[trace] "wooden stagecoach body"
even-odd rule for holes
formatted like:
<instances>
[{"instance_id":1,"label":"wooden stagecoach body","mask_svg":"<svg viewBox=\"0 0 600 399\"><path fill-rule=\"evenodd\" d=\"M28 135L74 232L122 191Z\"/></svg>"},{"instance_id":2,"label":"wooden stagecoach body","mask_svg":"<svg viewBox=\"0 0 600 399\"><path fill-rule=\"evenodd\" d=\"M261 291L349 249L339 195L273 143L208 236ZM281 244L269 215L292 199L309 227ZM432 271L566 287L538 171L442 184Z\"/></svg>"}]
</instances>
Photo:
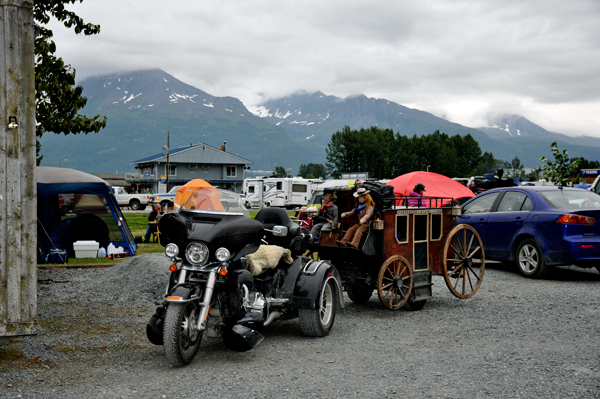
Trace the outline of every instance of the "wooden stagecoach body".
<instances>
[{"instance_id":1,"label":"wooden stagecoach body","mask_svg":"<svg viewBox=\"0 0 600 399\"><path fill-rule=\"evenodd\" d=\"M349 297L356 303L367 302L376 287L382 304L392 310L404 307L414 310L420 309L432 295L432 275L443 275L452 294L460 298L470 298L480 286L483 275L485 260L480 238L473 229L465 225L456 226L452 211L452 198L425 198L426 206L397 205L387 209L376 211L358 249L342 247L337 243L349 228L358 221L354 219L340 218L339 228L331 231L322 231L319 243L310 248L319 258L331 260L339 271ZM340 190L336 203L340 215L354 208L352 190ZM406 204L405 197L397 196L396 204Z\"/></svg>"}]
</instances>

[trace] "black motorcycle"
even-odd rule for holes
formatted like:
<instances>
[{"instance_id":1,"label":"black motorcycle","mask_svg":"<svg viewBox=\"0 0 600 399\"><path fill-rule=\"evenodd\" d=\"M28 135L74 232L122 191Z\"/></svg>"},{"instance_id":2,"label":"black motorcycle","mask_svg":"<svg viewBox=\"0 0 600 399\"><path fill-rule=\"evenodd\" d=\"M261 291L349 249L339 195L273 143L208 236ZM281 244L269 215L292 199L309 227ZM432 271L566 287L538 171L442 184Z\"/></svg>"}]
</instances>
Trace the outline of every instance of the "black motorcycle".
<instances>
[{"instance_id":1,"label":"black motorcycle","mask_svg":"<svg viewBox=\"0 0 600 399\"><path fill-rule=\"evenodd\" d=\"M147 337L153 344L163 345L169 362L174 365L190 364L198 351L201 341L209 337L222 337L226 346L234 351L248 351L264 340L260 330L277 319L298 317L303 334L309 336L322 337L328 335L332 328L336 313L343 305L341 280L336 268L327 261L316 261L303 255L312 240L309 231L294 223L283 209L270 208L260 211L253 220L247 217L248 213L239 201L230 201L217 189L204 188L195 191L177 213L167 214L159 220L160 240L165 247L165 254L173 261L169 268L171 272L164 301L147 325ZM287 261L275 260L276 267L263 269L259 274L253 267L254 276L249 270L252 266L251 254L257 253L261 244L289 249Z\"/></svg>"}]
</instances>

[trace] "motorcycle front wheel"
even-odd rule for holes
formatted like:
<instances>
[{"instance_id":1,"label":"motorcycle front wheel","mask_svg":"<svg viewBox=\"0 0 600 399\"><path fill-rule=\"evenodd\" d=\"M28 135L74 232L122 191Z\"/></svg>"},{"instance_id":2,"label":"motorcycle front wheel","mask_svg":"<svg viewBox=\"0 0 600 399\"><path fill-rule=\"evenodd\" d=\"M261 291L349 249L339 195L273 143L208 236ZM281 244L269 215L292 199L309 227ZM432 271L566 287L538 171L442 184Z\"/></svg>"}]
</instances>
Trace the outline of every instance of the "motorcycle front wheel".
<instances>
[{"instance_id":1,"label":"motorcycle front wheel","mask_svg":"<svg viewBox=\"0 0 600 399\"><path fill-rule=\"evenodd\" d=\"M183 366L191 363L199 348L202 335L197 329L198 320L200 312L200 307L196 301L184 303L170 303L167 307L163 333L165 353L169 362L175 366Z\"/></svg>"}]
</instances>

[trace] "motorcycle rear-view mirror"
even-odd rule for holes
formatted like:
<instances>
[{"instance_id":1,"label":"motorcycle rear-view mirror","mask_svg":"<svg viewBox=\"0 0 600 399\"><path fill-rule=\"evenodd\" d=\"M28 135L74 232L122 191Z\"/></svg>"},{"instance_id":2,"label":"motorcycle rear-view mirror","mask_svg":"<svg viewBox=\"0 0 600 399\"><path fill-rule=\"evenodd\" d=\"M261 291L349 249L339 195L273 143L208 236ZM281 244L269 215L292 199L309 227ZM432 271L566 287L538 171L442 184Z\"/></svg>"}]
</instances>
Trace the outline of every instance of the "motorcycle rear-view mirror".
<instances>
[{"instance_id":1,"label":"motorcycle rear-view mirror","mask_svg":"<svg viewBox=\"0 0 600 399\"><path fill-rule=\"evenodd\" d=\"M288 228L286 226L282 226L276 225L275 227L274 225L272 232L274 236L278 236L282 237L287 236L288 232Z\"/></svg>"}]
</instances>

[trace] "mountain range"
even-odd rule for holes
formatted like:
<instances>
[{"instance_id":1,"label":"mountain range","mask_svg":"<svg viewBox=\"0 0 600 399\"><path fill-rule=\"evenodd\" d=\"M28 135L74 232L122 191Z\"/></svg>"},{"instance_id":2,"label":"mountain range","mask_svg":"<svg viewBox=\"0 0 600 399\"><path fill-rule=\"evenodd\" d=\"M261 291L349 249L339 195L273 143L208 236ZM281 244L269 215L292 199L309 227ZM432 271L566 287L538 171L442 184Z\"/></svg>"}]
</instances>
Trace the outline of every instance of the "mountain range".
<instances>
[{"instance_id":1,"label":"mountain range","mask_svg":"<svg viewBox=\"0 0 600 399\"><path fill-rule=\"evenodd\" d=\"M216 97L178 80L162 70L152 69L89 78L80 83L88 100L87 105L80 113L86 115L102 114L108 117L107 127L97 134L61 135L47 133L41 138L43 160L41 165L54 166L61 165L92 173L123 173L133 170L130 162L160 152L167 143L167 131L170 131L170 148L204 142L215 147L227 141L227 151L253 162L252 170L273 170L276 165L296 170L301 163L325 163L325 148L332 134L347 125L354 129L373 126L388 128L402 135L426 135L438 130L449 135L470 135L478 141L482 150L492 152L497 159L511 160L517 155L526 167L540 166L540 155L551 156L550 142L556 140L560 148L568 147L570 156L582 156L590 160L598 159L600 152L600 139L592 137L570 137L562 134L550 132L518 115L500 115L491 119L487 127L473 128L450 122L426 112L409 108L387 100L370 98L363 95L341 98L319 92L311 93L299 92L284 98L268 101L250 110L235 97Z\"/></svg>"},{"instance_id":2,"label":"mountain range","mask_svg":"<svg viewBox=\"0 0 600 399\"><path fill-rule=\"evenodd\" d=\"M94 173L123 173L134 169L130 162L161 152L163 147L167 145L167 131L170 137L169 146L175 148L190 144L206 143L216 147L227 141L227 151L254 162L253 169L273 170L276 165L290 165L290 152L298 151L309 162L322 162L323 156L320 150L303 143L295 143L284 130L253 114L237 99L232 97L217 97L182 82L162 70L154 69L89 78L80 83L88 100L86 107L79 113L85 115L103 114L108 117L107 126L97 134L59 135L47 133L41 138L43 160L41 165L56 166L60 165Z\"/></svg>"}]
</instances>

